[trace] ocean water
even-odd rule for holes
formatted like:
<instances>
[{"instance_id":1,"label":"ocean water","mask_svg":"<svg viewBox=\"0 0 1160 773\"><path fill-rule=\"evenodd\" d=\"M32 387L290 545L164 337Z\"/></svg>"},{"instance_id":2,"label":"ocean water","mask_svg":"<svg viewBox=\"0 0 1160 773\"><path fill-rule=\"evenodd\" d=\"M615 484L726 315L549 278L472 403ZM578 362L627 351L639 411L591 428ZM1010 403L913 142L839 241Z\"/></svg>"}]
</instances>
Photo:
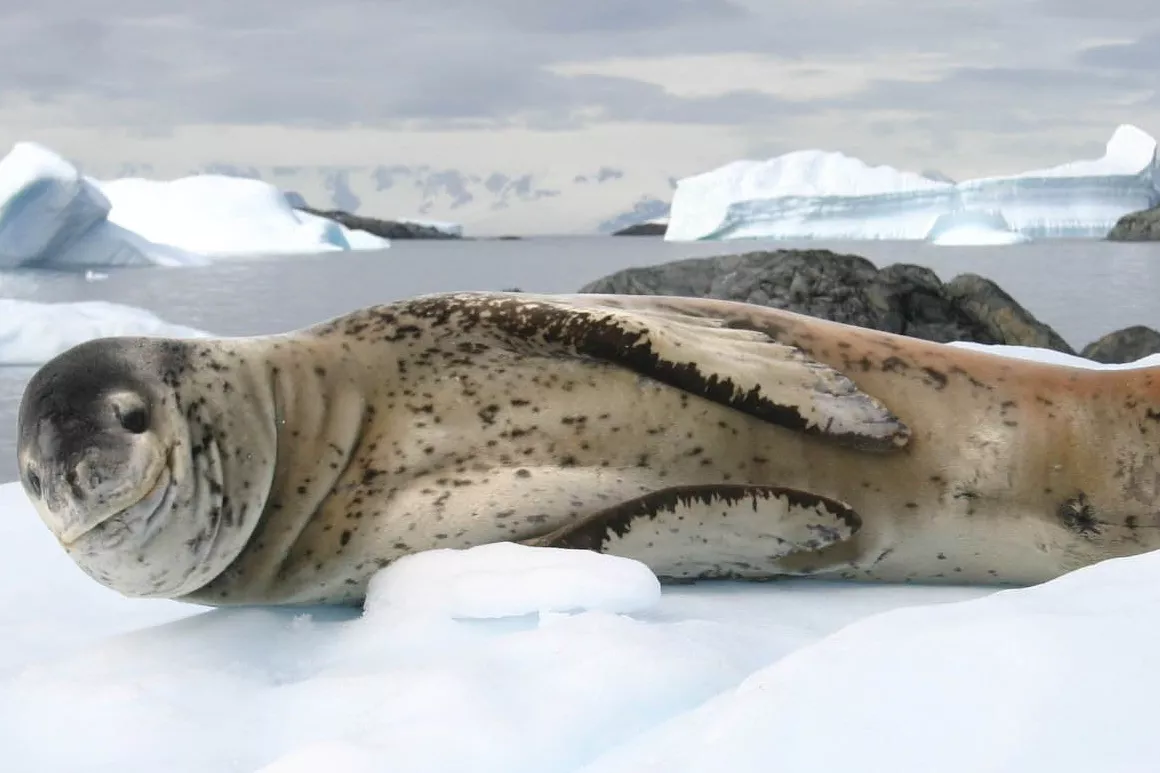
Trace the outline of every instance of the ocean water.
<instances>
[{"instance_id":1,"label":"ocean water","mask_svg":"<svg viewBox=\"0 0 1160 773\"><path fill-rule=\"evenodd\" d=\"M991 247L936 247L920 242L791 242L667 243L655 237L546 237L509 241L398 241L387 251L226 261L200 268L107 270L107 278L90 281L82 274L34 271L0 273L0 296L42 301L105 300L148 308L168 320L228 336L280 332L308 325L363 306L425 293L459 290L496 290L515 287L531 292L574 292L584 284L622 268L657 264L683 258L789 247L825 248L865 256L880 267L901 261L931 267L944 281L968 271L993 279L1038 318L1051 325L1077 349L1106 332L1138 323L1160 328L1160 244L1123 244L1094 241L1045 241L1022 245ZM0 482L15 480L15 424L20 395L33 370L0 367Z\"/></svg>"}]
</instances>

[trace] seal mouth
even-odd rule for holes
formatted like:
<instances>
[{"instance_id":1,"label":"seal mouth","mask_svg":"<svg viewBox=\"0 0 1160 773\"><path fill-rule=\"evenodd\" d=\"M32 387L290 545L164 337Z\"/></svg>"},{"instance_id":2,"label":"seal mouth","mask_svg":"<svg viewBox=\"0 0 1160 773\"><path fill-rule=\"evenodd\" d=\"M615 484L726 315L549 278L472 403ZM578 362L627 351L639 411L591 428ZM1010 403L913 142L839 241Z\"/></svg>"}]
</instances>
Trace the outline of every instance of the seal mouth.
<instances>
[{"instance_id":1,"label":"seal mouth","mask_svg":"<svg viewBox=\"0 0 1160 773\"><path fill-rule=\"evenodd\" d=\"M171 504L175 494L174 478L171 469L172 463L171 450L167 449L164 461L153 482L145 494L133 503L96 521L61 535L59 542L66 548L70 548L83 538L103 527L115 524L123 528L131 522L139 522L145 529L145 542L151 540L157 534L159 520L157 516Z\"/></svg>"}]
</instances>

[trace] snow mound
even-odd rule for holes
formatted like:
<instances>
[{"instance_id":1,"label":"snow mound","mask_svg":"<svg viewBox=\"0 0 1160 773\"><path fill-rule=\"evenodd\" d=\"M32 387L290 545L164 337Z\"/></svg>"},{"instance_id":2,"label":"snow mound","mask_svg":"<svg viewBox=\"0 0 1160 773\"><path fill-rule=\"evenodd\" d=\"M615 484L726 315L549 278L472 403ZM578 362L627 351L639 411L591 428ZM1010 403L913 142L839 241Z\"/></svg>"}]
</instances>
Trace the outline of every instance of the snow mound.
<instances>
[{"instance_id":1,"label":"snow mound","mask_svg":"<svg viewBox=\"0 0 1160 773\"><path fill-rule=\"evenodd\" d=\"M131 178L102 182L84 176L76 167L52 151L36 143L20 142L0 162L0 268L153 265L201 265L213 256L306 253L354 249L381 249L389 242L365 233L355 237L338 223L296 212L277 188L257 180L217 175L198 175L165 182Z\"/></svg>"},{"instance_id":2,"label":"snow mound","mask_svg":"<svg viewBox=\"0 0 1160 773\"><path fill-rule=\"evenodd\" d=\"M372 578L365 607L368 615L383 610L415 610L457 618L502 618L541 613L598 610L615 613L637 612L655 605L660 597L660 584L650 569L638 561L590 552L552 548L537 548L511 543L495 543L462 550L452 549L431 550L401 558Z\"/></svg>"},{"instance_id":3,"label":"snow mound","mask_svg":"<svg viewBox=\"0 0 1160 773\"><path fill-rule=\"evenodd\" d=\"M62 303L46 303L0 298L0 366L37 366L79 343L96 338L127 335L188 338L208 336L204 331L165 322L149 311L135 307L102 301Z\"/></svg>"},{"instance_id":4,"label":"snow mound","mask_svg":"<svg viewBox=\"0 0 1160 773\"><path fill-rule=\"evenodd\" d=\"M981 178L954 183L939 181L886 166L873 167L841 153L814 149L793 152L766 161L736 161L710 171L680 180L674 194L666 240L678 241L702 239L775 238L923 239L942 216L957 212L974 210L998 213L1009 225L1010 230L1027 237L1102 237L1122 215L1160 205L1155 140L1140 129L1127 125L1116 128L1102 157L1014 175Z\"/></svg>"}]
</instances>

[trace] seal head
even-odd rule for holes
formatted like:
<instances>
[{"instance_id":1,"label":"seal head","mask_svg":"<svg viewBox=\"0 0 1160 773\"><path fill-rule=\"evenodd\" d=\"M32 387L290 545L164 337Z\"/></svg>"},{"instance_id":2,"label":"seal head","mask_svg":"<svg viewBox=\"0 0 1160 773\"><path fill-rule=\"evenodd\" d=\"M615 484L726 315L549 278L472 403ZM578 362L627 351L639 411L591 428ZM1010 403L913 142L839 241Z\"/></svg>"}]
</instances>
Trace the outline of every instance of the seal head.
<instances>
[{"instance_id":1,"label":"seal head","mask_svg":"<svg viewBox=\"0 0 1160 773\"><path fill-rule=\"evenodd\" d=\"M188 404L182 400L181 383L192 376L190 343L168 339L112 338L89 341L69 350L44 365L27 385L18 414L18 454L21 483L46 526L83 570L99 582L129 596L175 597L201 586L220 573L245 545L222 542L237 514L237 508L223 504L224 478L232 473L213 437L196 434L206 402Z\"/></svg>"}]
</instances>

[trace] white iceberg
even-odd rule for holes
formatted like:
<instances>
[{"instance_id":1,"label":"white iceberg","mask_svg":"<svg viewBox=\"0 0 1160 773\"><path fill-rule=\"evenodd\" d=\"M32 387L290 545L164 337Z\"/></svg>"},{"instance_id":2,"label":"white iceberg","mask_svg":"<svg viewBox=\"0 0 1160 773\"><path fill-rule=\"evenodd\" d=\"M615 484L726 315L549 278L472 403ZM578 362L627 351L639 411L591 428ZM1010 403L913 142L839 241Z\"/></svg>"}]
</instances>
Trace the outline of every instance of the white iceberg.
<instances>
[{"instance_id":1,"label":"white iceberg","mask_svg":"<svg viewBox=\"0 0 1160 773\"><path fill-rule=\"evenodd\" d=\"M1115 130L1102 157L1009 176L981 178L951 184L885 166L873 167L841 153L818 150L797 151L764 161L737 161L705 173L680 180L674 194L666 239L671 241L754 238L877 239L932 239L932 229L948 214L968 218L998 215L1007 225L1005 229L1024 238L1103 237L1122 215L1160 205L1160 188L1155 139L1135 126L1121 125ZM945 235L943 243L995 243L991 227Z\"/></svg>"},{"instance_id":2,"label":"white iceberg","mask_svg":"<svg viewBox=\"0 0 1160 773\"><path fill-rule=\"evenodd\" d=\"M335 222L293 210L280 190L260 180L206 174L165 181L130 178L102 182L83 175L76 167L52 151L36 143L20 142L0 162L0 268L153 265L194 265L207 263L212 257L258 254L299 254L356 249L382 249L389 241L360 232L357 236Z\"/></svg>"},{"instance_id":3,"label":"white iceberg","mask_svg":"<svg viewBox=\"0 0 1160 773\"><path fill-rule=\"evenodd\" d=\"M37 366L77 344L95 338L128 335L177 337L182 338L205 337L208 333L190 327L168 323L150 312L136 307L101 301L58 303L42 303L24 300L0 298L0 366Z\"/></svg>"},{"instance_id":4,"label":"white iceberg","mask_svg":"<svg viewBox=\"0 0 1160 773\"><path fill-rule=\"evenodd\" d=\"M205 609L173 602L124 598L86 577L54 542L17 483L0 485L0 562L11 581L0 586L0 768L13 771L298 773L431 773L464 769L479 773L583 773L728 771L732 773L868 771L899 773L1025 773L1029 771L1125 773L1155 769L1152 708L1160 685L1153 654L1160 645L1160 553L1112 560L1028 589L886 585L795 580L764 584L721 582L663 588L632 562L514 546L423 553L376 574L365 614L343 609ZM972 345L999 354L1059 362L1054 351ZM1066 364L1107 367L1072 357Z\"/></svg>"}]
</instances>

